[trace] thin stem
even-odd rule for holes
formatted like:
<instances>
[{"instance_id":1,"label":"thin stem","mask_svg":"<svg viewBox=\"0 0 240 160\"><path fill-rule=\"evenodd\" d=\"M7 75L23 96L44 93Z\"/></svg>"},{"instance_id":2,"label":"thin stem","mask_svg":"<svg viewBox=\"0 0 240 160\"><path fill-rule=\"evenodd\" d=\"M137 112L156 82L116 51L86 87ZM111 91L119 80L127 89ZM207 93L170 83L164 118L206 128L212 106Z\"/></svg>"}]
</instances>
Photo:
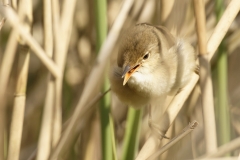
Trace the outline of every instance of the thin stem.
<instances>
[{"instance_id":1,"label":"thin stem","mask_svg":"<svg viewBox=\"0 0 240 160\"><path fill-rule=\"evenodd\" d=\"M114 128L114 122L112 117L109 113L110 124L111 134L112 145L113 155L114 160L118 160L117 156L116 145L115 139Z\"/></svg>"},{"instance_id":2,"label":"thin stem","mask_svg":"<svg viewBox=\"0 0 240 160\"><path fill-rule=\"evenodd\" d=\"M26 95L27 78L28 74L28 70L30 55L29 49L26 45L25 42L20 39L19 42L20 44L18 64L18 73L16 89L15 93L13 111L11 124L10 131L9 143L8 154L8 160L18 160L20 155L20 149L22 137L22 132L24 116L25 105ZM23 23L26 24L25 27L25 31L29 33L30 33L31 29L32 21L32 5L31 0L21 0L19 4L20 5L19 10L19 15L22 19Z\"/></svg>"},{"instance_id":3,"label":"thin stem","mask_svg":"<svg viewBox=\"0 0 240 160\"><path fill-rule=\"evenodd\" d=\"M128 113L127 120L126 129L124 137L123 146L123 160L131 160L135 158L137 151L139 142L138 138L139 139L140 126L142 117L143 110L135 110L135 109L131 107L128 109Z\"/></svg>"},{"instance_id":4,"label":"thin stem","mask_svg":"<svg viewBox=\"0 0 240 160\"><path fill-rule=\"evenodd\" d=\"M57 144L61 135L61 125L62 121L61 114L61 95L62 97L61 84L62 76L61 76L54 80L52 79L51 78L52 83L54 99L52 103L53 105L54 103L53 110L52 121L51 126L52 124L51 135L51 147L54 148ZM59 1L57 0L53 0L52 3L52 12L53 30L53 34L54 48L55 52L54 52L56 55L54 59L55 62L58 66L61 72L63 71L61 70L59 65L61 61L59 53L59 51L61 55L64 51L60 49L65 45L65 44L61 42L61 37L62 35L60 21L60 10Z\"/></svg>"},{"instance_id":5,"label":"thin stem","mask_svg":"<svg viewBox=\"0 0 240 160\"><path fill-rule=\"evenodd\" d=\"M114 136L112 133L110 124L110 120L108 115L111 113L110 110L110 94L109 94L105 96L104 97L101 101L100 110L101 121L101 125L102 147L102 158L108 160L112 160L113 156L113 144L112 139L108 138ZM110 87L109 83L106 78L105 80L103 90L105 90Z\"/></svg>"},{"instance_id":6,"label":"thin stem","mask_svg":"<svg viewBox=\"0 0 240 160\"><path fill-rule=\"evenodd\" d=\"M112 145L112 140L108 137L112 137L111 132L109 116L108 116L110 112L110 95L106 95L101 101L100 106L101 129L102 149L102 159L109 160L111 160L113 156ZM97 52L100 49L107 36L107 4L106 0L95 0L95 9L97 38ZM108 80L108 79L105 75L103 90L105 90L110 87Z\"/></svg>"},{"instance_id":7,"label":"thin stem","mask_svg":"<svg viewBox=\"0 0 240 160\"><path fill-rule=\"evenodd\" d=\"M17 31L15 30L13 30L10 34L5 51L3 55L2 63L0 69L0 112L0 160L4 160L4 155L5 157L4 150L4 145L5 147L4 140L5 125L6 107L6 91L9 80L11 69L12 71L13 62L15 57L17 45ZM4 0L4 5L8 5L8 0ZM2 25L4 24L3 22ZM0 30L1 32L1 28Z\"/></svg>"},{"instance_id":8,"label":"thin stem","mask_svg":"<svg viewBox=\"0 0 240 160\"><path fill-rule=\"evenodd\" d=\"M5 126L6 106L6 93L7 87L9 80L10 76L10 72L11 72L15 56L16 52L17 45L18 43L17 38L17 34L16 30L13 30L10 35L4 55L0 69L0 111L0 153L0 160L3 160L4 152L4 136Z\"/></svg>"},{"instance_id":9,"label":"thin stem","mask_svg":"<svg viewBox=\"0 0 240 160\"><path fill-rule=\"evenodd\" d=\"M36 159L39 160L47 160L50 154L51 148L51 142L52 142L51 138L53 114L54 100L54 83L53 79L49 73L48 77L48 81L46 97L43 112L42 122L41 127L39 140L38 147L37 155ZM49 57L52 57L53 53L53 47L52 20L52 16L48 16L53 14L52 13L52 9L51 1L47 0L44 0L43 4L44 6L44 12L43 10L44 16L44 48Z\"/></svg>"},{"instance_id":10,"label":"thin stem","mask_svg":"<svg viewBox=\"0 0 240 160\"><path fill-rule=\"evenodd\" d=\"M226 46L223 41L220 45L218 49L217 61L216 64L217 70L217 75L216 79L217 83L217 94L216 92L217 98L217 105L216 109L218 114L217 117L218 117L218 121L219 145L222 145L230 141L231 137L230 122L230 117L228 102L228 98L227 79L227 57ZM218 21L221 17L223 13L224 9L224 4L223 0L216 0L216 9L215 7L217 19Z\"/></svg>"},{"instance_id":11,"label":"thin stem","mask_svg":"<svg viewBox=\"0 0 240 160\"><path fill-rule=\"evenodd\" d=\"M198 40L198 44L200 56L199 58L200 68L200 80L202 103L203 108L204 126L205 137L206 147L206 151L209 152L215 151L217 148L217 139L216 132L215 115L214 111L213 94L211 75L211 67L208 61L206 34L206 27L205 12L204 1L202 0L194 0L194 6L196 19Z\"/></svg>"},{"instance_id":12,"label":"thin stem","mask_svg":"<svg viewBox=\"0 0 240 160\"><path fill-rule=\"evenodd\" d=\"M65 0L64 2L63 0L63 5L62 16L60 17L58 2L54 1L53 5L54 9L53 12L57 15L53 14L54 22L54 28L55 32L54 33L55 49L54 60L59 68L62 76L64 71L67 53L67 49L68 49L73 21L73 17L75 9L76 4L76 0L72 0L70 1ZM63 77L61 76L55 80L55 104L53 120L53 134L52 138L53 140L53 146L55 147L60 139L62 127L62 85Z\"/></svg>"}]
</instances>

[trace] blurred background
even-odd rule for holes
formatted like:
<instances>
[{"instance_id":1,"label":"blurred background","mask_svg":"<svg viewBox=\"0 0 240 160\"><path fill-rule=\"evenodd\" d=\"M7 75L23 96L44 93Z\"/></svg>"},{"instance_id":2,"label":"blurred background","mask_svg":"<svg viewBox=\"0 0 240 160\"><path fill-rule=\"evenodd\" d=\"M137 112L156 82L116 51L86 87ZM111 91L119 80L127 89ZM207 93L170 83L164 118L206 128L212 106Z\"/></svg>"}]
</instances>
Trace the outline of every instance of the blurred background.
<instances>
[{"instance_id":1,"label":"blurred background","mask_svg":"<svg viewBox=\"0 0 240 160\"><path fill-rule=\"evenodd\" d=\"M78 0L75 5L66 58L64 59L61 103L62 101L62 125L63 129L68 126L67 121L71 118L82 94L84 87L88 81L88 77L92 68L96 62L101 43L98 42L98 28L97 22L103 20L106 24L106 31L109 32L121 8L124 1L120 0L111 0L105 1L106 16L102 19L97 16L97 0ZM231 26L226 36L219 52L224 52L225 58L225 65L223 69L219 69L219 56L215 56L211 62L215 113L217 137L218 147L240 136L240 69L239 65L240 59L240 17L239 13ZM156 25L164 25L178 37L184 38L192 44L197 51L197 34L196 34L194 9L192 0L177 1L171 0L140 0L134 2L121 31L123 31L137 23L148 23ZM47 92L49 77L48 71L44 65L35 54L31 50L27 78L26 99L19 160L36 159L43 115L43 110ZM204 137L204 121L202 113L201 98L201 92L198 83L178 115L173 125L167 134L173 137L192 121L197 119L199 125L192 133L184 138L170 149L169 151L163 154L161 159L192 159L200 156L206 153L206 149ZM71 160L78 159L88 160L93 159L105 159L106 153L102 152L103 145L101 115L101 107L104 103L100 101L84 120L84 125L78 130L68 148L61 155L61 159ZM12 67L4 96L5 102L4 143L4 157L7 157L12 118L18 71L19 46L14 57ZM116 154L118 158L122 160L124 135L126 126L128 107L121 103L114 94L110 92L106 95L111 97L109 113L113 119L114 125L114 134ZM205 0L206 24L207 37L209 38L222 14L230 1L224 0L221 2L216 2L219 0ZM32 6L32 35L37 42L44 48L44 9L43 1L38 0L34 0ZM6 48L13 30L7 19L0 31L0 66L2 66L6 52ZM139 143L137 150L141 148L149 134L149 130L147 122L147 109L143 109L142 120L139 131ZM109 64L116 60L118 48L118 40L111 54L110 60L105 74L108 75ZM239 149L230 153L228 156L238 156ZM61 13L63 6L63 0L59 1ZM109 84L105 81L106 87L101 91L109 89ZM220 7L222 11L218 12L217 3L221 3ZM226 107L221 110L222 105ZM224 86L222 90L219 86ZM4 16L0 15L1 20ZM100 92L101 90L95 89Z\"/></svg>"}]
</instances>

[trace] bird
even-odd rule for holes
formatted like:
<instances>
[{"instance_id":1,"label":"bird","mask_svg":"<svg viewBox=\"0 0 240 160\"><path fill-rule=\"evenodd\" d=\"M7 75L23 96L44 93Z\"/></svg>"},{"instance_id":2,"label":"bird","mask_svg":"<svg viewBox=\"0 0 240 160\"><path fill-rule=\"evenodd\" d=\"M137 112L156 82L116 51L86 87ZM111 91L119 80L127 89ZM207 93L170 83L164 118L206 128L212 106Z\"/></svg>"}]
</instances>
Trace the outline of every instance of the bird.
<instances>
[{"instance_id":1,"label":"bird","mask_svg":"<svg viewBox=\"0 0 240 160\"><path fill-rule=\"evenodd\" d=\"M119 42L119 48L116 62L113 63L111 67L109 76L111 87L111 89L123 103L136 109L139 109L149 105L160 98L169 95L173 95L177 93L189 82L193 73L197 69L196 60L197 56L192 45L183 39L173 36L168 30L168 29L162 26L156 26L145 23L140 23L126 30Z\"/></svg>"}]
</instances>

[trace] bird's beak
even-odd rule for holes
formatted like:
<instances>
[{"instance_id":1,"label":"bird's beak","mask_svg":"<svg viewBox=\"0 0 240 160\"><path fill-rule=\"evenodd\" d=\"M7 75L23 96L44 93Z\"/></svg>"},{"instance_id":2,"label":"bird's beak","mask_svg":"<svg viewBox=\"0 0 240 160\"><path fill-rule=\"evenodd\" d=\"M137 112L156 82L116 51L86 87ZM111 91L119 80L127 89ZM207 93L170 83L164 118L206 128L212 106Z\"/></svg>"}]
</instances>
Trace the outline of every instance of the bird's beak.
<instances>
[{"instance_id":1,"label":"bird's beak","mask_svg":"<svg viewBox=\"0 0 240 160\"><path fill-rule=\"evenodd\" d=\"M127 82L131 76L140 66L139 64L133 67L131 67L128 65L125 67L122 75L122 78L124 78L123 85L124 86Z\"/></svg>"}]
</instances>

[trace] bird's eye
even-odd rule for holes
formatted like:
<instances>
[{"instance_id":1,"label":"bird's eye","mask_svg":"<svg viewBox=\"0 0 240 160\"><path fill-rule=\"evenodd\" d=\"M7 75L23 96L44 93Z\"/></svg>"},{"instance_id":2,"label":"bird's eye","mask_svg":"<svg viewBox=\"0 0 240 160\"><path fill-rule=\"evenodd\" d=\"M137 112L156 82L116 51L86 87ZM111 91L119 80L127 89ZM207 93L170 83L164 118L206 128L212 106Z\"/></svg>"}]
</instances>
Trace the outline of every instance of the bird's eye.
<instances>
[{"instance_id":1,"label":"bird's eye","mask_svg":"<svg viewBox=\"0 0 240 160\"><path fill-rule=\"evenodd\" d=\"M145 60L149 58L149 52L148 52L143 56L143 60Z\"/></svg>"}]
</instances>

